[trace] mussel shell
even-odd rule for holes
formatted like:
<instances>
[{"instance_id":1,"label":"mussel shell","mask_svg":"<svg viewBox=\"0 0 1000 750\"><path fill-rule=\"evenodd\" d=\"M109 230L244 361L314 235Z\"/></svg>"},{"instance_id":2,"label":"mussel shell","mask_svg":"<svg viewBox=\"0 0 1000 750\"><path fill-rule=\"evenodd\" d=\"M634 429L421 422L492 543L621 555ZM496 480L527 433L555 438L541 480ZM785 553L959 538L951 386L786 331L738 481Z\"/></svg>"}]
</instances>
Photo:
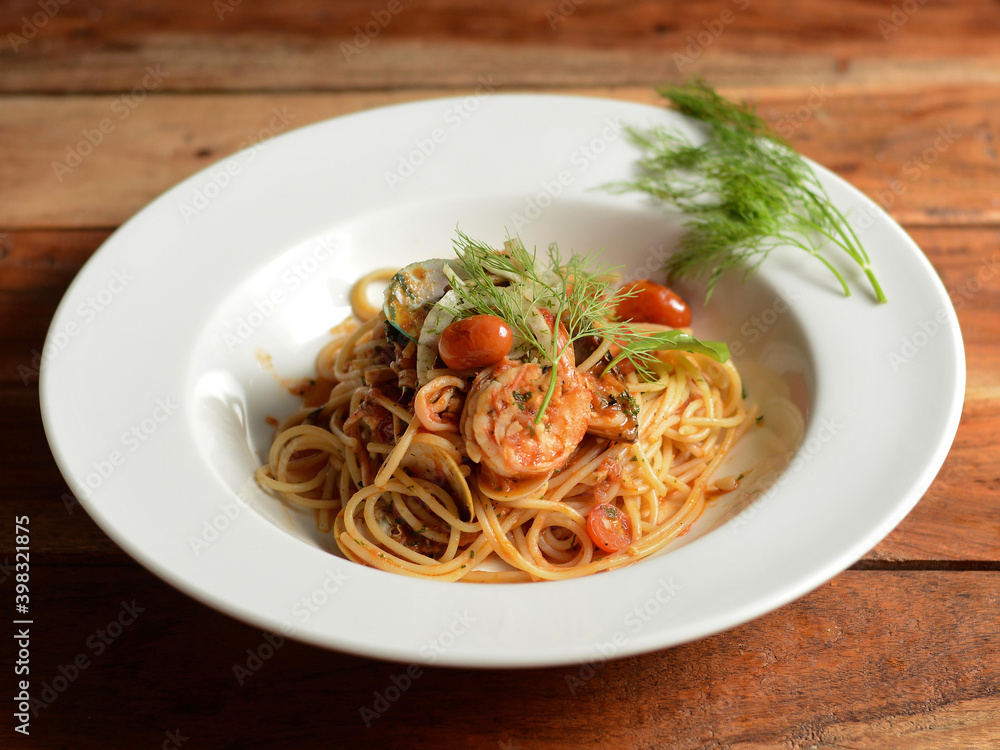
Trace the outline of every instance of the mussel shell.
<instances>
[{"instance_id":1,"label":"mussel shell","mask_svg":"<svg viewBox=\"0 0 1000 750\"><path fill-rule=\"evenodd\" d=\"M443 296L450 285L443 269L447 262L442 259L429 259L408 265L394 275L387 286L383 308L388 322L413 341L418 341L420 331L428 314L438 300Z\"/></svg>"}]
</instances>

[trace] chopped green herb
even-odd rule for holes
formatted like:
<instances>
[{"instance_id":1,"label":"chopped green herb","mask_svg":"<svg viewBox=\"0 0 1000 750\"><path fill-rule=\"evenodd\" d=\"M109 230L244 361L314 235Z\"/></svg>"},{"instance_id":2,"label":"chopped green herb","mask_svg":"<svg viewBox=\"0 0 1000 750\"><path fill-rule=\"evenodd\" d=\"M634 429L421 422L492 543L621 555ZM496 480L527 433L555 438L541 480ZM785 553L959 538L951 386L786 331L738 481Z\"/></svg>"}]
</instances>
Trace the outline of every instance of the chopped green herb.
<instances>
[{"instance_id":1,"label":"chopped green herb","mask_svg":"<svg viewBox=\"0 0 1000 750\"><path fill-rule=\"evenodd\" d=\"M623 391L619 396L625 414L630 417L638 417L639 411L639 405L636 399L627 391Z\"/></svg>"},{"instance_id":2,"label":"chopped green herb","mask_svg":"<svg viewBox=\"0 0 1000 750\"><path fill-rule=\"evenodd\" d=\"M523 391L516 391L513 393L513 397L521 410L526 410L528 401L531 397L531 390L525 390Z\"/></svg>"}]
</instances>

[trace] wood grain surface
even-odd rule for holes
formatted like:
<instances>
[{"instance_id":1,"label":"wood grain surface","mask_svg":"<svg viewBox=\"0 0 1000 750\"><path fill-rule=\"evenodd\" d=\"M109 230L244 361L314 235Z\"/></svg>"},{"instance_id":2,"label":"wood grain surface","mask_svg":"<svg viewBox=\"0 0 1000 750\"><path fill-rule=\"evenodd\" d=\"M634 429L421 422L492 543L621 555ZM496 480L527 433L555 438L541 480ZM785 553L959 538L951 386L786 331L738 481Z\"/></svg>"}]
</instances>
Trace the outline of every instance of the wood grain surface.
<instances>
[{"instance_id":1,"label":"wood grain surface","mask_svg":"<svg viewBox=\"0 0 1000 750\"><path fill-rule=\"evenodd\" d=\"M39 621L52 622L68 611L76 613L74 627L54 628L36 650L38 661L52 665L49 684L82 654L89 663L73 682L56 683L37 721L40 734L63 738L64 747L158 748L171 730L190 738L190 747L292 747L481 748L485 750L520 748L862 748L995 747L1000 737L995 716L1000 670L1000 644L993 615L1000 604L1000 579L985 572L847 572L797 602L729 632L653 654L569 667L508 671L447 669L378 662L281 640L220 615L184 597L132 564L117 566L46 566L37 570L39 588L65 590L37 614ZM109 626L124 609L134 621L120 630ZM898 593L918 589L921 595L903 600Z\"/></svg>"},{"instance_id":2,"label":"wood grain surface","mask_svg":"<svg viewBox=\"0 0 1000 750\"><path fill-rule=\"evenodd\" d=\"M300 94L153 95L128 108L119 95L69 96L9 96L0 112L0 177L10 190L0 208L0 226L16 228L104 228L118 225L170 186L238 149L257 143L260 138L334 116L385 105L454 93L439 88L421 91ZM869 93L831 88L814 95L809 89L732 91L751 98L802 152L841 175L872 197L905 226L1000 223L1000 183L995 146L1000 140L1000 85L996 86L928 88L917 101L908 93ZM654 104L659 98L651 88L577 88L573 93ZM100 139L96 147L79 146ZM109 133L99 132L103 121Z\"/></svg>"},{"instance_id":3,"label":"wood grain surface","mask_svg":"<svg viewBox=\"0 0 1000 750\"><path fill-rule=\"evenodd\" d=\"M1000 158L1000 6L987 0L873 1L694 0L687 2L580 0L479 4L450 0L251 3L247 0L105 1L7 0L0 8L0 443L7 480L0 496L0 593L12 598L14 515L32 518L33 690L50 687L26 738L14 732L11 714L0 723L0 746L49 748L227 747L710 748L1000 748ZM543 91L655 103L655 84L702 74L728 95L748 98L799 149L870 195L910 232L949 290L963 331L968 371L965 408L954 446L934 483L908 517L852 568L800 600L730 631L658 653L567 668L511 671L422 668L327 652L263 634L176 592L126 556L73 500L49 453L38 414L38 355L57 305L76 273L113 230L172 184L250 144L322 119L398 102L472 93L486 81L498 92ZM14 690L13 649L0 650L0 669ZM131 624L108 628L120 616Z\"/></svg>"},{"instance_id":4,"label":"wood grain surface","mask_svg":"<svg viewBox=\"0 0 1000 750\"><path fill-rule=\"evenodd\" d=\"M854 0L825 5L814 0L792 4L779 0L702 0L658 3L647 0L568 0L552 3L523 0L488 6L457 0L401 0L387 22L380 23L391 2L359 0L322 4L314 0L268 5L232 0L183 0L167 5L113 0L77 6L66 4L29 38L0 52L0 90L15 92L125 92L138 84L151 64L170 72L162 87L169 91L359 90L474 86L479 75L494 74L505 85L523 87L652 85L698 71L720 85L803 88L840 83L876 90L895 90L961 82L996 83L1000 78L1000 25L995 4L987 0L942 0L894 9L897 3ZM11 0L0 9L1 27L19 35L22 19L38 11L37 0Z\"/></svg>"}]
</instances>

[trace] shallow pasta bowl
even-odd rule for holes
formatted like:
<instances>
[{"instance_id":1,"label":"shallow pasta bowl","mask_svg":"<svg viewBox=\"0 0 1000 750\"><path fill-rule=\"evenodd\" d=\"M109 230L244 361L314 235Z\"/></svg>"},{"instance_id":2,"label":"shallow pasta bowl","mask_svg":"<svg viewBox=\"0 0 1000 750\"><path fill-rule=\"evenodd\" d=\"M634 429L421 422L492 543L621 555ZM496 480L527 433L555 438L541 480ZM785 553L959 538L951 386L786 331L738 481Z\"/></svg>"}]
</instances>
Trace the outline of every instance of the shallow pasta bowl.
<instances>
[{"instance_id":1,"label":"shallow pasta bowl","mask_svg":"<svg viewBox=\"0 0 1000 750\"><path fill-rule=\"evenodd\" d=\"M113 234L73 281L51 324L40 382L43 421L55 457L70 486L96 522L135 559L184 592L234 617L320 646L394 660L469 666L554 665L644 652L699 638L759 616L806 593L846 568L886 535L918 501L942 463L957 429L966 377L960 331L944 288L916 244L872 202L821 167L817 172L838 207L856 222L890 302L879 306L863 291L845 299L819 264L800 253L777 251L753 280L728 279L706 307L690 287L697 336L728 341L749 382L763 384L750 398L769 398L763 383L795 384L796 398L772 400L775 441L756 441L772 467L771 482L721 502L667 552L620 570L570 581L492 586L413 580L358 566L331 554L333 539L316 531L311 515L295 512L258 488L252 479L273 434L264 417L285 415L296 405L279 380L307 375L330 327L348 315L350 285L369 270L449 254L455 229L498 244L511 232L530 246L556 241L564 251L599 248L631 278L654 274L680 233L680 220L636 196L613 195L599 186L631 176L638 153L625 139L622 125L671 124L697 135L697 128L675 113L635 104L565 96L498 95L480 99L472 111L462 99L435 100L365 112L302 128L208 167L164 194ZM108 298L97 314L88 313L87 299ZM777 418L791 399L798 415Z\"/></svg>"}]
</instances>

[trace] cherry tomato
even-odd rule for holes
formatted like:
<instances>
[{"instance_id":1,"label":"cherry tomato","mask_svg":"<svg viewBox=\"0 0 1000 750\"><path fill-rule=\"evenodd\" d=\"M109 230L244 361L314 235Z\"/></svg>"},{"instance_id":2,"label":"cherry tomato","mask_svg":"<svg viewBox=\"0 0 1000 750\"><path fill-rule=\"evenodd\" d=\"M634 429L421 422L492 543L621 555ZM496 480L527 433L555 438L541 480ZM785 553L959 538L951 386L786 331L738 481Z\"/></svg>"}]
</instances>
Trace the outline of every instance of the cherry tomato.
<instances>
[{"instance_id":1,"label":"cherry tomato","mask_svg":"<svg viewBox=\"0 0 1000 750\"><path fill-rule=\"evenodd\" d=\"M627 357L618 362L616 366L623 375L625 375L635 371L635 367L632 362ZM609 353L612 358L617 357L621 352L621 346L616 343L612 343L609 349Z\"/></svg>"},{"instance_id":2,"label":"cherry tomato","mask_svg":"<svg viewBox=\"0 0 1000 750\"><path fill-rule=\"evenodd\" d=\"M459 370L479 368L490 366L500 361L510 352L513 341L512 329L502 318L491 315L476 315L471 317L455 321L448 325L441 334L438 344L438 351L448 368Z\"/></svg>"},{"instance_id":3,"label":"cherry tomato","mask_svg":"<svg viewBox=\"0 0 1000 750\"><path fill-rule=\"evenodd\" d=\"M616 552L626 547L631 541L631 531L628 516L621 510L612 504L596 504L588 515L587 524L588 534L593 542L604 551L611 552Z\"/></svg>"},{"instance_id":4,"label":"cherry tomato","mask_svg":"<svg viewBox=\"0 0 1000 750\"><path fill-rule=\"evenodd\" d=\"M622 300L616 309L619 319L661 324L677 328L689 326L691 321L691 310L681 297L666 287L651 281L645 280L636 283L627 288L638 293L633 296Z\"/></svg>"}]
</instances>

